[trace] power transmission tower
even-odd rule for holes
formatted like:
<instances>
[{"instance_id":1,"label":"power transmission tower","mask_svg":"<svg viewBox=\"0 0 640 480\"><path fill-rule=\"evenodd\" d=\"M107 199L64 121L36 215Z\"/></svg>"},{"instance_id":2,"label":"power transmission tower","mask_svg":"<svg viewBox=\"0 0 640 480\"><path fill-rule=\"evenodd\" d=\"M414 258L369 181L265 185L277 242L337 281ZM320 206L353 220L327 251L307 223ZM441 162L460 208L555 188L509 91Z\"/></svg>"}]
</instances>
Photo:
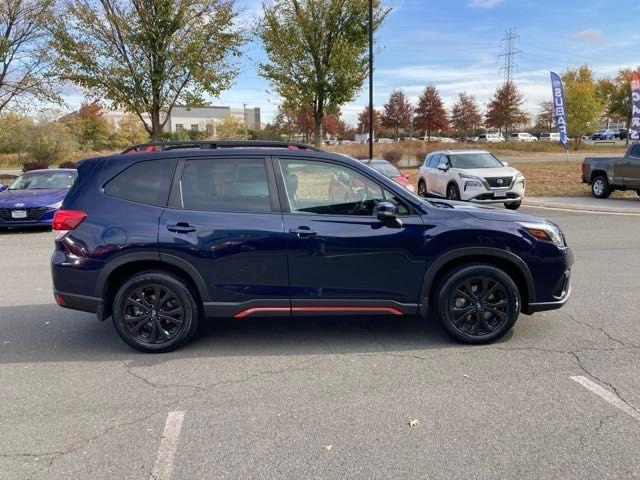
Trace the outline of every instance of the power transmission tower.
<instances>
[{"instance_id":1,"label":"power transmission tower","mask_svg":"<svg viewBox=\"0 0 640 480\"><path fill-rule=\"evenodd\" d=\"M505 84L511 82L513 75L517 69L518 66L515 60L515 56L523 52L519 49L516 46L520 39L520 35L517 34L515 28L510 28L505 31L505 37L501 41L501 46L503 50L502 54L498 55L498 62L502 63L500 70L504 75Z\"/></svg>"}]
</instances>

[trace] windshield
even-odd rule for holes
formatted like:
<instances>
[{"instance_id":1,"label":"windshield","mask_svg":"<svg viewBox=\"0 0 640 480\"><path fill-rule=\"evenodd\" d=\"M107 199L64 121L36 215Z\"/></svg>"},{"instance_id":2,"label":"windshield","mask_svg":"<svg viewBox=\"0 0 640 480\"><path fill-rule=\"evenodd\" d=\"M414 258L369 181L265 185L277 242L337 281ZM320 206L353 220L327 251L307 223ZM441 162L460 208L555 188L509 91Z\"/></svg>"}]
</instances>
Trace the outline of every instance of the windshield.
<instances>
[{"instance_id":1,"label":"windshield","mask_svg":"<svg viewBox=\"0 0 640 480\"><path fill-rule=\"evenodd\" d=\"M54 171L50 172L27 172L15 179L8 189L12 190L54 189L71 188L76 178L77 173L73 171Z\"/></svg>"},{"instance_id":2,"label":"windshield","mask_svg":"<svg viewBox=\"0 0 640 480\"><path fill-rule=\"evenodd\" d=\"M401 176L400 171L396 167L391 164L387 162L373 162L368 164L377 171L390 178Z\"/></svg>"},{"instance_id":3,"label":"windshield","mask_svg":"<svg viewBox=\"0 0 640 480\"><path fill-rule=\"evenodd\" d=\"M491 153L481 152L477 153L454 154L450 155L451 167L456 168L463 169L492 168L503 167L503 164L496 158Z\"/></svg>"}]
</instances>

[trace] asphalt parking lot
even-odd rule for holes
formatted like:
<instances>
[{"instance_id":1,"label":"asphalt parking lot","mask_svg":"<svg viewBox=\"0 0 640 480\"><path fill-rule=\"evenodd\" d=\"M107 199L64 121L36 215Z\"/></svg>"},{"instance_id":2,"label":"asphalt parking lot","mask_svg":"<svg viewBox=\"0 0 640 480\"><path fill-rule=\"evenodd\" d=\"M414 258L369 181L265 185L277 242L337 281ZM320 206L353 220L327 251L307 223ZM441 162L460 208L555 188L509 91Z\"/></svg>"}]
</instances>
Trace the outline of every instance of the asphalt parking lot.
<instances>
[{"instance_id":1,"label":"asphalt parking lot","mask_svg":"<svg viewBox=\"0 0 640 480\"><path fill-rule=\"evenodd\" d=\"M344 319L236 320L207 324L196 340L177 352L161 355L139 354L122 343L109 323L98 323L92 315L60 309L52 300L48 263L53 237L51 232L0 233L0 479L329 479L497 479L571 479L638 478L640 474L640 296L640 223L637 216L571 212L526 208L528 212L546 216L561 225L575 254L572 298L563 310L521 317L512 334L495 345L473 347L451 342L437 324L411 319Z\"/></svg>"}]
</instances>

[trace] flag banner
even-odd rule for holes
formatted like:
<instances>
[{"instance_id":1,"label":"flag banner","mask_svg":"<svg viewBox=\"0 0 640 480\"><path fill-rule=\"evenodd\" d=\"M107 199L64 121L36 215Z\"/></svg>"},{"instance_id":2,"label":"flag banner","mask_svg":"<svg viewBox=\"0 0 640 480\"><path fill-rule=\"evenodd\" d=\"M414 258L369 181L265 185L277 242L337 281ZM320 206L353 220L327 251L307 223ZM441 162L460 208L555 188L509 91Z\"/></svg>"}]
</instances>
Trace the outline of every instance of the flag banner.
<instances>
[{"instance_id":1,"label":"flag banner","mask_svg":"<svg viewBox=\"0 0 640 480\"><path fill-rule=\"evenodd\" d=\"M550 72L553 93L554 115L560 138L560 142L565 150L568 149L568 136L564 96L564 91L562 82L559 76L555 72Z\"/></svg>"},{"instance_id":2,"label":"flag banner","mask_svg":"<svg viewBox=\"0 0 640 480\"><path fill-rule=\"evenodd\" d=\"M631 102L632 112L631 123L629 131L629 136L632 141L640 141L640 74L637 72L633 72L631 83Z\"/></svg>"}]
</instances>

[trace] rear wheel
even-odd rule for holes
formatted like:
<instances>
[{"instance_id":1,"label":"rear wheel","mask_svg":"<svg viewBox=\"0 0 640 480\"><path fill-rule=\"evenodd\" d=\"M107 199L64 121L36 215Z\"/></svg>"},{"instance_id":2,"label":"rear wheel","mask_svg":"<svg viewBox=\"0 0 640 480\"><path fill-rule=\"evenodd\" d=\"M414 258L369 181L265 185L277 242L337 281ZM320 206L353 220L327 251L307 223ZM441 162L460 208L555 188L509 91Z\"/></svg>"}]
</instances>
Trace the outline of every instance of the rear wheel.
<instances>
[{"instance_id":1,"label":"rear wheel","mask_svg":"<svg viewBox=\"0 0 640 480\"><path fill-rule=\"evenodd\" d=\"M592 191L592 195L596 198L604 199L610 197L611 191L606 175L598 175L593 179L591 187Z\"/></svg>"},{"instance_id":2,"label":"rear wheel","mask_svg":"<svg viewBox=\"0 0 640 480\"><path fill-rule=\"evenodd\" d=\"M422 180L420 180L418 184L418 195L422 197L426 197L427 196L427 192L426 183Z\"/></svg>"},{"instance_id":3,"label":"rear wheel","mask_svg":"<svg viewBox=\"0 0 640 480\"><path fill-rule=\"evenodd\" d=\"M520 313L520 294L514 281L503 271L490 265L479 264L454 269L447 273L437 287L435 294L437 314L442 325L451 336L462 342L476 344L488 343L501 337L511 330Z\"/></svg>"},{"instance_id":4,"label":"rear wheel","mask_svg":"<svg viewBox=\"0 0 640 480\"><path fill-rule=\"evenodd\" d=\"M522 201L517 201L519 202L513 202L505 203L505 208L512 210L516 210L519 209L522 203Z\"/></svg>"},{"instance_id":5,"label":"rear wheel","mask_svg":"<svg viewBox=\"0 0 640 480\"><path fill-rule=\"evenodd\" d=\"M135 349L145 352L168 352L181 346L191 338L197 329L199 321L199 311L193 295L184 281L180 278L164 272L149 271L135 275L122 285L115 296L113 304L113 322L117 332L124 341Z\"/></svg>"},{"instance_id":6,"label":"rear wheel","mask_svg":"<svg viewBox=\"0 0 640 480\"><path fill-rule=\"evenodd\" d=\"M460 200L460 193L458 188L456 184L452 183L447 186L446 198L449 200Z\"/></svg>"}]
</instances>

